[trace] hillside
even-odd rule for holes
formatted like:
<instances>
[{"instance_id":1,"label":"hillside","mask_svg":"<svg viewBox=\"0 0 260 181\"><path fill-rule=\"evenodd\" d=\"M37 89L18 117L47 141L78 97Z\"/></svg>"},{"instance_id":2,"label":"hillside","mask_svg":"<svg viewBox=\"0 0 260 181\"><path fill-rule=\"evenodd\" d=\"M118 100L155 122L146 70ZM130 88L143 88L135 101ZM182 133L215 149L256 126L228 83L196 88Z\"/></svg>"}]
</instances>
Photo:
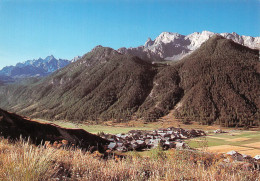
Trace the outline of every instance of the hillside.
<instances>
[{"instance_id":1,"label":"hillside","mask_svg":"<svg viewBox=\"0 0 260 181\"><path fill-rule=\"evenodd\" d=\"M259 125L260 117L260 91L260 72L259 51L250 49L233 42L234 41L225 39L219 36L215 36L203 44L199 49L189 56L185 58L179 63L180 65L179 74L181 78L181 86L185 91L184 95L182 99L175 108L180 117L186 117L203 121L206 123L210 123L216 120L220 124L227 126L246 125L251 125L255 123Z\"/></svg>"},{"instance_id":2,"label":"hillside","mask_svg":"<svg viewBox=\"0 0 260 181\"><path fill-rule=\"evenodd\" d=\"M79 121L84 121L88 120L99 121L114 119L118 121L124 121L139 118L149 121L154 121L158 118L167 114L174 109L174 115L185 120L196 120L203 124L209 124L216 122L225 126L236 126L259 125L260 100L259 96L260 84L260 76L258 56L259 51L251 49L219 36L213 36L198 49L182 60L171 65L163 64L151 64L137 57L127 54L121 54L111 48L97 47L77 61L58 71L42 80L37 81L32 84L12 85L1 87L0 92L0 106L6 109L14 111L20 114L50 119L61 119Z\"/></svg>"},{"instance_id":3,"label":"hillside","mask_svg":"<svg viewBox=\"0 0 260 181\"><path fill-rule=\"evenodd\" d=\"M99 147L99 151L103 151L103 145L110 143L108 141L100 137L87 132L81 129L68 129L60 127L54 124L50 124L29 120L25 118L15 114L0 109L0 137L11 139L16 141L22 138L26 140L30 139L31 142L38 145L43 144L47 141L52 144L55 142L61 142L66 140L68 146L74 145L80 148L84 149L88 149L92 146Z\"/></svg>"},{"instance_id":4,"label":"hillside","mask_svg":"<svg viewBox=\"0 0 260 181\"><path fill-rule=\"evenodd\" d=\"M28 114L37 117L42 117L53 119L86 120L95 120L98 118L104 119L119 118L125 118L132 115L144 101L153 85L152 82L157 70L154 66L136 57L126 55L122 55L110 48L106 48L98 46L79 60L41 81L27 87L23 85L17 89L14 84L7 86L6 91L13 89L14 93L9 93L10 100L0 103L4 107L8 107L23 114ZM4 94L2 94L1 100L6 100Z\"/></svg>"}]
</instances>

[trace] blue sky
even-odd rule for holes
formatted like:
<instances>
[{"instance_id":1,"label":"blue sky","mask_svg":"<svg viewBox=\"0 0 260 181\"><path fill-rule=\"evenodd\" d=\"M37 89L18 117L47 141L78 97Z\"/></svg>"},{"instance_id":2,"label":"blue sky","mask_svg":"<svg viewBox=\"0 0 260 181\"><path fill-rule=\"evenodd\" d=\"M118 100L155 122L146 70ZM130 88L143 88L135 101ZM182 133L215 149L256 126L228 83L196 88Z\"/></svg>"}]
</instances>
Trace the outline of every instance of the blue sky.
<instances>
[{"instance_id":1,"label":"blue sky","mask_svg":"<svg viewBox=\"0 0 260 181\"><path fill-rule=\"evenodd\" d=\"M148 37L155 38L163 31L176 32L186 35L195 32L200 32L204 30L221 33L222 32L236 32L241 35L260 36L260 0L156 0L0 0L0 68L7 65L13 65L19 62L34 58L45 57L51 54L58 58L62 58L71 59L75 56L84 54L91 50L94 46L99 45L107 46L117 49L124 46L127 47L143 45Z\"/></svg>"}]
</instances>

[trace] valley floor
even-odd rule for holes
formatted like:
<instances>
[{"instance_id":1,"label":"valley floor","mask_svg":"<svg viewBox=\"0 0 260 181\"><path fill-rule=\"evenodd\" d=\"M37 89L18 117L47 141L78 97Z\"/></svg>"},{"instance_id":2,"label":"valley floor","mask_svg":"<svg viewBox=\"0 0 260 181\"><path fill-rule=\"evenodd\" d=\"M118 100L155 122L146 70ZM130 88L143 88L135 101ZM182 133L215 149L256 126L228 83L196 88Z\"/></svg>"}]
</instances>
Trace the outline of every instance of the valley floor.
<instances>
[{"instance_id":1,"label":"valley floor","mask_svg":"<svg viewBox=\"0 0 260 181\"><path fill-rule=\"evenodd\" d=\"M189 144L189 146L193 148L197 148L204 151L215 153L226 153L230 151L234 150L240 153L249 155L253 157L260 154L260 131L258 130L254 131L234 129L235 128L222 128L222 129L228 133L223 133L215 134L213 130L220 129L220 126L210 126L200 125L196 123L193 123L189 125L182 124L177 121L171 121L175 119L170 119L169 116L164 116L161 121L147 124L139 121L133 121L126 123L118 123L106 122L103 124L96 125L90 124L76 124L71 122L57 121L53 122L58 125L69 128L81 128L91 133L96 134L102 132L112 134L126 133L131 130L154 130L160 128L176 127L180 127L186 129L200 129L207 132L207 136L204 137L194 138L184 141ZM45 122L45 120L40 120Z\"/></svg>"}]
</instances>

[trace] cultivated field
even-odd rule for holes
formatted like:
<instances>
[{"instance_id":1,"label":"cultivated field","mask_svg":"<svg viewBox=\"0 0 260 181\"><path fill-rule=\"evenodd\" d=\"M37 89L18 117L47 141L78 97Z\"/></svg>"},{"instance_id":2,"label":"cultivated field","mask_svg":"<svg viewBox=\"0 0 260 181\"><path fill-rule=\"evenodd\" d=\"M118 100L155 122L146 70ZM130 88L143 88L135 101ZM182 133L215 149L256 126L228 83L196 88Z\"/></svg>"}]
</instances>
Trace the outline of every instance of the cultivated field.
<instances>
[{"instance_id":1,"label":"cultivated field","mask_svg":"<svg viewBox=\"0 0 260 181\"><path fill-rule=\"evenodd\" d=\"M195 138L188 141L188 142L191 147L203 149L201 147L206 150L210 152L225 153L232 150L238 151L240 153L249 155L253 156L258 155L260 155L260 131L247 131L235 130L231 130L227 133L215 134L212 133L207 136L203 138Z\"/></svg>"}]
</instances>

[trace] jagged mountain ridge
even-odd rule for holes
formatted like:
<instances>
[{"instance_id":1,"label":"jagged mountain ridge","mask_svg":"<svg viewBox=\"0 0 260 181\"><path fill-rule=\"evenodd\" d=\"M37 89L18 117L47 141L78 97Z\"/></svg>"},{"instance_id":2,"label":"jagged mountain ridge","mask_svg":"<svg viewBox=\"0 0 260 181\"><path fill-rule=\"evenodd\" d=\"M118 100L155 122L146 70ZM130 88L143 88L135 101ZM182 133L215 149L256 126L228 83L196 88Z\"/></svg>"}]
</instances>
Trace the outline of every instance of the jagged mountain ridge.
<instances>
[{"instance_id":1,"label":"jagged mountain ridge","mask_svg":"<svg viewBox=\"0 0 260 181\"><path fill-rule=\"evenodd\" d=\"M116 51L124 54L127 53L140 57L141 59L153 61L178 60L193 52L195 50L201 46L201 44L217 33L206 31L204 31L201 33L196 32L186 36L176 33L164 32L159 35L154 41L149 38L148 39L144 46L140 46L136 48L121 48ZM42 77L50 74L57 70L66 66L72 62L79 60L82 56L76 56L71 60L61 59L57 59L52 55L47 57L44 59L40 58L38 59L28 60L22 63L18 63L14 66L7 66L0 70L0 76L5 77L4 83L6 81L8 76L8 82L14 82L13 78L18 78L33 77L38 76ZM221 33L222 36L228 39L232 39L234 41L238 43L246 46L252 48L260 49L260 37L241 36L234 32L232 33Z\"/></svg>"},{"instance_id":2,"label":"jagged mountain ridge","mask_svg":"<svg viewBox=\"0 0 260 181\"><path fill-rule=\"evenodd\" d=\"M255 37L240 35L234 32L232 33L215 33L207 31L200 32L195 32L186 36L176 33L164 32L159 35L155 40L148 39L144 45L145 46L141 46L134 48L126 48L124 47L117 50L121 53L128 53L139 57L146 60L155 61L174 61L179 60L184 57L191 53L195 50L199 48L203 42L207 41L208 39L214 35L220 35L235 42L253 49L260 49L260 37Z\"/></svg>"},{"instance_id":3,"label":"jagged mountain ridge","mask_svg":"<svg viewBox=\"0 0 260 181\"><path fill-rule=\"evenodd\" d=\"M219 36L213 36L198 49L182 60L174 64L153 64L129 54L121 54L110 48L98 46L77 61L41 80L30 85L10 85L0 88L0 107L25 115L50 119L55 119L83 121L89 120L96 121L101 121L115 119L119 121L125 121L137 118L153 121L162 116L168 114L170 110L174 110L174 115L182 119L193 119L205 124L216 122L225 126L246 125L257 125L260 117L259 93L260 87L259 51L251 49Z\"/></svg>"},{"instance_id":4,"label":"jagged mountain ridge","mask_svg":"<svg viewBox=\"0 0 260 181\"><path fill-rule=\"evenodd\" d=\"M57 70L62 68L66 66L70 63L70 61L65 59L57 59L52 55L48 56L44 59L40 58L38 59L28 60L22 63L18 63L14 66L7 66L0 70L0 75L3 76L11 78L22 78L39 76L40 77L46 76L52 73Z\"/></svg>"}]
</instances>

